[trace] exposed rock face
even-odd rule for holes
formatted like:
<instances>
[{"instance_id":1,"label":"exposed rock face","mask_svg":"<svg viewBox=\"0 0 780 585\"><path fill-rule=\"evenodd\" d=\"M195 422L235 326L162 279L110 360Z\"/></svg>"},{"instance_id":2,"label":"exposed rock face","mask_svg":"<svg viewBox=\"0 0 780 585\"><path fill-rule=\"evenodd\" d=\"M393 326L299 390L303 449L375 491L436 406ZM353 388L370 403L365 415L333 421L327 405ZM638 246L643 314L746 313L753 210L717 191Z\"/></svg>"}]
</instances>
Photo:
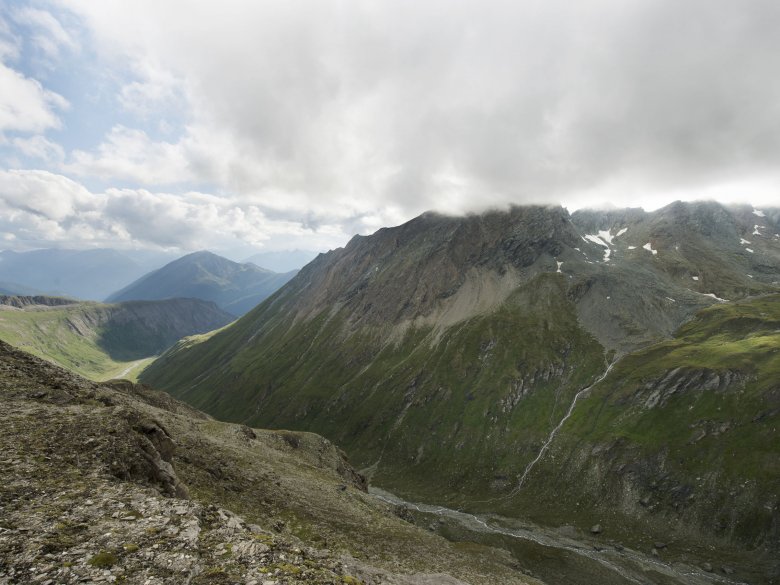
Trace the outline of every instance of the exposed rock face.
<instances>
[{"instance_id":1,"label":"exposed rock face","mask_svg":"<svg viewBox=\"0 0 780 585\"><path fill-rule=\"evenodd\" d=\"M23 295L0 295L0 305L21 308L32 306L58 306L71 305L77 303L78 301L71 299L60 297L55 297L40 295L27 296Z\"/></svg>"},{"instance_id":2,"label":"exposed rock face","mask_svg":"<svg viewBox=\"0 0 780 585\"><path fill-rule=\"evenodd\" d=\"M674 394L686 392L737 392L744 388L747 375L738 371L715 371L707 369L688 369L680 367L665 372L661 378L646 382L643 388L637 393L637 397L643 404L644 408L653 408L657 406L665 406Z\"/></svg>"}]
</instances>

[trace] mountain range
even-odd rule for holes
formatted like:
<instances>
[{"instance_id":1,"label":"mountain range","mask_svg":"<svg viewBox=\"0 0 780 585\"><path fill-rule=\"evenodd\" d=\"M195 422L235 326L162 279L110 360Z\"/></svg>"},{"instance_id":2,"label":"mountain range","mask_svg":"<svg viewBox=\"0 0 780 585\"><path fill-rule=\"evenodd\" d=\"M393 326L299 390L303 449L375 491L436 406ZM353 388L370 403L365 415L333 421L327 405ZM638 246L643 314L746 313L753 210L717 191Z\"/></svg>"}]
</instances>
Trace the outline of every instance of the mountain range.
<instances>
[{"instance_id":1,"label":"mountain range","mask_svg":"<svg viewBox=\"0 0 780 585\"><path fill-rule=\"evenodd\" d=\"M0 252L0 281L4 281L5 294L42 294L66 296L88 300L104 300L106 296L149 271L163 264L169 256L162 254L106 249L78 250L56 249L42 249L26 252L18 252L7 250Z\"/></svg>"},{"instance_id":2,"label":"mountain range","mask_svg":"<svg viewBox=\"0 0 780 585\"><path fill-rule=\"evenodd\" d=\"M428 213L400 226L353 238L346 247L318 256L277 293L230 326L210 336L180 342L142 372L142 380L222 419L248 424L319 432L344 448L375 484L410 499L556 525L569 524L681 562L688 555L718 555L746 579L779 579L780 521L780 450L778 397L780 293L780 210L704 203L676 203L651 213L636 209L568 212L562 208L522 207L457 218Z\"/></svg>"},{"instance_id":3,"label":"mountain range","mask_svg":"<svg viewBox=\"0 0 780 585\"><path fill-rule=\"evenodd\" d=\"M221 309L240 317L272 294L295 275L296 271L279 274L251 263L237 263L207 251L202 251L186 255L146 275L108 296L107 302L115 302L133 300L155 300L173 298L196 298L215 302Z\"/></svg>"},{"instance_id":4,"label":"mountain range","mask_svg":"<svg viewBox=\"0 0 780 585\"><path fill-rule=\"evenodd\" d=\"M257 253L245 259L243 263L252 263L258 266L280 273L284 273L298 270L315 258L319 254L315 251L294 249L296 250L291 250L269 251Z\"/></svg>"}]
</instances>

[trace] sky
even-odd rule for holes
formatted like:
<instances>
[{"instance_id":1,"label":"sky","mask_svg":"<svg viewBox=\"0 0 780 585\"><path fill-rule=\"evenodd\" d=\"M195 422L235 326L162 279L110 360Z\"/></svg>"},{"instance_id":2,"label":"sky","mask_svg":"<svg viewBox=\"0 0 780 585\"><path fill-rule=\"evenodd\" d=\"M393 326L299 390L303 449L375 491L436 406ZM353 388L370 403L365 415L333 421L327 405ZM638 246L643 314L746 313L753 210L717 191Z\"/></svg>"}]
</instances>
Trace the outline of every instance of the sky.
<instances>
[{"instance_id":1,"label":"sky","mask_svg":"<svg viewBox=\"0 0 780 585\"><path fill-rule=\"evenodd\" d=\"M515 204L546 203L575 208L601 205L658 207L678 199L712 198L725 202L780 206L780 3L775 0L424 0L99 0L0 0L0 249L107 247L188 251L207 248L237 256L263 250L303 249L322 251L344 245L352 235L403 222L427 210L456 214Z\"/></svg>"}]
</instances>

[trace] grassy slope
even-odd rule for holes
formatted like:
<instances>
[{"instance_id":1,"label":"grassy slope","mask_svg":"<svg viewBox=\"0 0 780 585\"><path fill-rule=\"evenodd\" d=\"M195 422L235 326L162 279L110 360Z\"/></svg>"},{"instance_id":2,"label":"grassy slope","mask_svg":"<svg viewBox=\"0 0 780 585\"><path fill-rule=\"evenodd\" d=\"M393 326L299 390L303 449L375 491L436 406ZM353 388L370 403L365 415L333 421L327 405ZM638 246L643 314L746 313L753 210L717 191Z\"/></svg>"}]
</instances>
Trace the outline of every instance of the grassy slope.
<instances>
[{"instance_id":1,"label":"grassy slope","mask_svg":"<svg viewBox=\"0 0 780 585\"><path fill-rule=\"evenodd\" d=\"M17 311L13 310L0 310L0 339L42 358L46 359L94 380L103 380L118 376L129 367L134 368L124 377L135 378L143 367L142 362L135 366L136 360L113 360L106 351L97 345L97 335L93 338L81 336L69 326L68 316L83 309L72 307L63 307L54 309Z\"/></svg>"},{"instance_id":2,"label":"grassy slope","mask_svg":"<svg viewBox=\"0 0 780 585\"><path fill-rule=\"evenodd\" d=\"M679 329L676 337L626 356L578 407L559 436L550 455L535 470L527 489L528 499L548 521L566 522L579 517L583 524L598 521L610 523L617 532L624 528L626 511L647 531L651 527L671 533L700 528L727 542L738 542L749 547L776 547L780 541L779 520L780 467L780 294L709 307Z\"/></svg>"},{"instance_id":3,"label":"grassy slope","mask_svg":"<svg viewBox=\"0 0 780 585\"><path fill-rule=\"evenodd\" d=\"M212 337L208 343L183 345L151 365L141 378L223 419L264 426L313 430L326 436L347 450L358 466L373 466L375 482L403 493L427 496L457 504L463 496L480 497L512 488L511 480L534 454L534 449L564 412L573 394L604 367L602 348L579 327L573 307L566 299L564 279L559 275L545 274L517 290L498 311L466 321L438 335L430 328L409 330L397 343L388 343L388 330L363 328L357 333L347 333L346 314L323 315L293 324L272 315L273 302L264 304L252 316ZM522 383L527 392L513 407L503 406Z\"/></svg>"},{"instance_id":4,"label":"grassy slope","mask_svg":"<svg viewBox=\"0 0 780 585\"><path fill-rule=\"evenodd\" d=\"M202 330L229 319L229 315L218 311L215 307L188 300L154 302L131 302L114 305L87 302L56 307L29 307L23 310L6 309L0 310L0 339L94 380L102 380L119 377L135 380L143 368L153 360L153 356L159 353L185 331Z\"/></svg>"},{"instance_id":5,"label":"grassy slope","mask_svg":"<svg viewBox=\"0 0 780 585\"><path fill-rule=\"evenodd\" d=\"M253 320L241 321L213 336L208 343L188 343L154 363L143 378L222 418L277 427L315 429L345 448L357 465L372 466L374 483L411 497L510 515L527 515L542 522L588 527L601 521L615 537L665 540L673 535L691 542L701 539L727 552L739 546L774 546L780 485L778 419L780 412L780 294L706 308L679 330L677 336L624 357L606 380L582 400L519 494L508 497L520 474L574 394L604 368L602 349L580 329L557 276L545 275L516 292L500 310L449 329L435 342L432 330L412 330L397 344L377 345L381 330L344 337L345 316L337 314L292 324L273 314L274 302L259 307ZM653 408L643 407L654 388L674 369L693 389L674 393ZM530 380L536 372L537 381L512 411L500 407L519 378ZM696 379L730 371L735 385L711 391L695 390ZM551 366L563 366L562 377L546 381L538 373Z\"/></svg>"}]
</instances>

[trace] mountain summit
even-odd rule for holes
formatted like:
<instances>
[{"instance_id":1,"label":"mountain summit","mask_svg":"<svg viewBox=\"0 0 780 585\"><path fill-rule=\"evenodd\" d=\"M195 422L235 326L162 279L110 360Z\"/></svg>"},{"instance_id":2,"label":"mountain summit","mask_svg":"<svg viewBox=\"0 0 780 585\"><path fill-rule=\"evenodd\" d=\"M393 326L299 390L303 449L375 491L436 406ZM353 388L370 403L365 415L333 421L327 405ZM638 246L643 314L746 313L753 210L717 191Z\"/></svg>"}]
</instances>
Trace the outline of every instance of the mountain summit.
<instances>
[{"instance_id":1,"label":"mountain summit","mask_svg":"<svg viewBox=\"0 0 780 585\"><path fill-rule=\"evenodd\" d=\"M122 289L109 296L108 301L113 302L132 300L158 300L170 298L197 298L214 302L222 309L236 315L242 315L269 296L295 275L295 271L279 274L250 263L240 264L207 251L201 251L186 255L144 276Z\"/></svg>"}]
</instances>

